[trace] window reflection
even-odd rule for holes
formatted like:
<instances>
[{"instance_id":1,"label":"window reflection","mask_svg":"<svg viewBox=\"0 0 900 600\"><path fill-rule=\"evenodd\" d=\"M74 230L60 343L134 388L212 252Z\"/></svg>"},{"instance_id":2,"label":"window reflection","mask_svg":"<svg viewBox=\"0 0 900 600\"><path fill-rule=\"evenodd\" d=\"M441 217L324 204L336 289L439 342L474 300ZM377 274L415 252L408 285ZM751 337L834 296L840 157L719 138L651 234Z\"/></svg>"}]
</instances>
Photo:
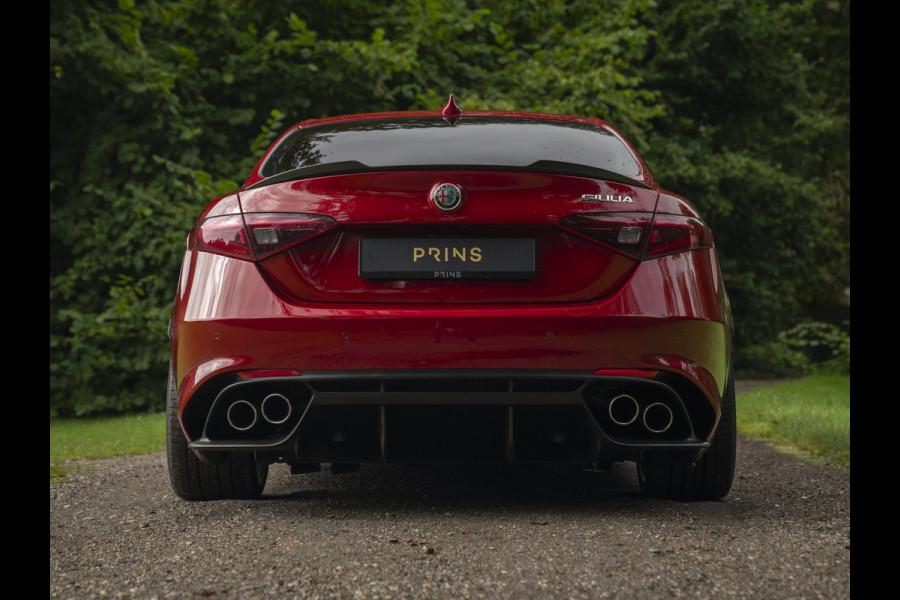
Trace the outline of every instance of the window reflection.
<instances>
[{"instance_id":1,"label":"window reflection","mask_svg":"<svg viewBox=\"0 0 900 600\"><path fill-rule=\"evenodd\" d=\"M298 130L283 141L263 167L261 173L265 178L288 171L340 163L356 164L361 169L376 169L406 167L502 167L525 168L540 163L560 163L603 169L626 176L640 176L640 169L634 158L621 141L609 132L592 125L576 122L506 117L463 117L452 126L439 117L396 117L394 118L354 120L323 124Z\"/></svg>"}]
</instances>

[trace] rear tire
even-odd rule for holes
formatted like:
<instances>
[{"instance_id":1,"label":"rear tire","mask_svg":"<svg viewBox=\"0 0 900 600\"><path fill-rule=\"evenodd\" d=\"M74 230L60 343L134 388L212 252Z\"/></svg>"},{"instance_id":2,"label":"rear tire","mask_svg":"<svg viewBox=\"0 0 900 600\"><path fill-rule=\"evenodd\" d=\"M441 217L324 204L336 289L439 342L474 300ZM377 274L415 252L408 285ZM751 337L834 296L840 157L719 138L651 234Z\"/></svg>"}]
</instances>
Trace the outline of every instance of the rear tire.
<instances>
[{"instance_id":1,"label":"rear tire","mask_svg":"<svg viewBox=\"0 0 900 600\"><path fill-rule=\"evenodd\" d=\"M218 465L210 465L201 461L187 445L187 441L178 418L178 402L172 366L170 364L168 380L167 403L167 457L170 482L176 494L183 499L194 501L228 499L257 499L262 493L268 475L268 465L258 464L252 453L231 453L225 461Z\"/></svg>"},{"instance_id":2,"label":"rear tire","mask_svg":"<svg viewBox=\"0 0 900 600\"><path fill-rule=\"evenodd\" d=\"M736 441L737 437L735 396L733 376L730 372L721 403L721 418L711 445L696 463L692 463L691 457L681 453L646 452L638 463L638 476L642 492L649 496L683 501L704 500L719 500L727 495L733 483L736 459Z\"/></svg>"}]
</instances>

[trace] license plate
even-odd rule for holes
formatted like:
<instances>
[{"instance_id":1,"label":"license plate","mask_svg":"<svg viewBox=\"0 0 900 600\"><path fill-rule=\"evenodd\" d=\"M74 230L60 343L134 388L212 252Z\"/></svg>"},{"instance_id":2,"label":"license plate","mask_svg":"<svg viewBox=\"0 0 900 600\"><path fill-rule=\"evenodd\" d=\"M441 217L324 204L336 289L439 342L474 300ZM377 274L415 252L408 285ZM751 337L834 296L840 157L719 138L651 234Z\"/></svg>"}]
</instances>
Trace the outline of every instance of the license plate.
<instances>
[{"instance_id":1,"label":"license plate","mask_svg":"<svg viewBox=\"0 0 900 600\"><path fill-rule=\"evenodd\" d=\"M535 276L535 240L530 238L362 238L360 242L359 276L366 279L431 279L435 280L476 278L507 279L526 279Z\"/></svg>"}]
</instances>

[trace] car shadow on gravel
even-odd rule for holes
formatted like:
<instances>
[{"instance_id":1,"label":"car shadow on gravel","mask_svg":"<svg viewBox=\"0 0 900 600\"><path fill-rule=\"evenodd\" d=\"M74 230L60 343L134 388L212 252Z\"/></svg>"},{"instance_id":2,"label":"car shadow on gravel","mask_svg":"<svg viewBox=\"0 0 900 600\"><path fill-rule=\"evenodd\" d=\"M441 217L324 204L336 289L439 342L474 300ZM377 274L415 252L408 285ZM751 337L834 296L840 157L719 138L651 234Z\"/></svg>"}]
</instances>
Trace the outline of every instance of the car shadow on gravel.
<instances>
[{"instance_id":1,"label":"car shadow on gravel","mask_svg":"<svg viewBox=\"0 0 900 600\"><path fill-rule=\"evenodd\" d=\"M290 475L285 465L273 465L263 497L263 501L278 501L302 505L305 509L331 511L338 504L350 515L356 510L413 511L429 511L436 507L451 507L455 510L470 511L488 510L500 506L512 510L542 509L550 505L559 510L596 510L600 505L610 509L619 506L633 508L638 501L654 507L664 503L673 505L700 504L706 505L725 504L734 499L746 482L741 480L742 457L739 450L735 487L721 502L683 503L647 498L640 492L635 464L631 462L614 463L606 472L588 471L578 468L553 471L538 465L461 465L457 464L407 465L364 464L358 472L334 475L325 464L320 472L301 475ZM741 380L736 383L740 394L757 387L779 383L784 380ZM747 447L751 442L743 440L738 444Z\"/></svg>"},{"instance_id":2,"label":"car shadow on gravel","mask_svg":"<svg viewBox=\"0 0 900 600\"><path fill-rule=\"evenodd\" d=\"M735 481L729 494L721 501L681 502L644 497L640 489L634 462L614 463L608 472L549 472L538 465L435 465L419 466L368 464L355 473L335 475L325 465L322 472L291 476L286 466L278 465L272 470L260 504L277 512L301 512L308 516L334 517L337 513L350 520L376 513L384 513L426 516L436 513L487 513L499 510L531 515L551 510L559 514L580 515L599 512L608 514L699 511L708 516L716 515L739 520L758 518L767 520L783 515L788 519L797 508L806 511L833 503L844 505L849 488L849 474L828 469L775 452L766 443L739 436Z\"/></svg>"},{"instance_id":3,"label":"car shadow on gravel","mask_svg":"<svg viewBox=\"0 0 900 600\"><path fill-rule=\"evenodd\" d=\"M350 514L356 510L413 511L429 511L436 507L466 511L490 510L501 506L509 510L526 510L544 508L549 505L561 510L597 509L598 503L633 505L636 499L642 499L633 463L617 463L607 472L550 472L538 466L480 465L439 465L417 466L393 465L364 465L358 473L334 475L327 471L304 475L290 475L273 470L262 500L297 502L312 509L325 507L330 510L337 503Z\"/></svg>"}]
</instances>

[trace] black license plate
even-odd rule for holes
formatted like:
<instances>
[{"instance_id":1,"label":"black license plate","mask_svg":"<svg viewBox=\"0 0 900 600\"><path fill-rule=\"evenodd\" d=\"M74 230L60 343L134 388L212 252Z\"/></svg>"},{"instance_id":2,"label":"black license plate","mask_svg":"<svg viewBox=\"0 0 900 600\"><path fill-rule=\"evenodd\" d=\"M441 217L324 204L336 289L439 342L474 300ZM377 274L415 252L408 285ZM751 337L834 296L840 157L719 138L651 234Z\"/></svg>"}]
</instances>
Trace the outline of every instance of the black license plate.
<instances>
[{"instance_id":1,"label":"black license plate","mask_svg":"<svg viewBox=\"0 0 900 600\"><path fill-rule=\"evenodd\" d=\"M361 238L360 243L359 276L366 279L462 279L471 278L510 279L526 279L535 276L535 240L530 238Z\"/></svg>"}]
</instances>

